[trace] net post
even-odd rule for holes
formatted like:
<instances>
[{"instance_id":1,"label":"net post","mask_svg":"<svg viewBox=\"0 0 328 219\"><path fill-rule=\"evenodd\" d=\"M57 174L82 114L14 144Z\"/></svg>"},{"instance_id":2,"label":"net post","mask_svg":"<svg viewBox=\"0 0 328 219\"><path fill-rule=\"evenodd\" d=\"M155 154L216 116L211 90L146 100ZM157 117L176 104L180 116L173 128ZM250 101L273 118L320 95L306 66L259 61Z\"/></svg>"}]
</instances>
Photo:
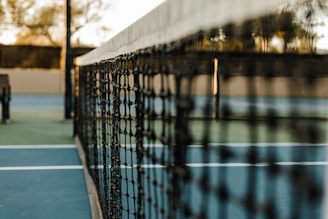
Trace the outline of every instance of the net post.
<instances>
[{"instance_id":1,"label":"net post","mask_svg":"<svg viewBox=\"0 0 328 219\"><path fill-rule=\"evenodd\" d=\"M65 4L66 20L66 32L65 53L65 115L65 119L71 119L72 117L71 112L72 114L72 81L71 77L72 59L71 45L70 41L71 37L71 0L66 0Z\"/></svg>"},{"instance_id":2,"label":"net post","mask_svg":"<svg viewBox=\"0 0 328 219\"><path fill-rule=\"evenodd\" d=\"M74 112L73 117L74 115L73 126L73 137L75 137L76 136L78 131L77 130L78 122L79 118L79 114L78 109L80 109L80 105L79 92L80 88L79 90L79 66L78 66L74 64Z\"/></svg>"},{"instance_id":3,"label":"net post","mask_svg":"<svg viewBox=\"0 0 328 219\"><path fill-rule=\"evenodd\" d=\"M10 99L10 86L4 86L2 89L2 99L1 97L2 103L2 123L8 123L8 121L10 117L9 103Z\"/></svg>"},{"instance_id":4,"label":"net post","mask_svg":"<svg viewBox=\"0 0 328 219\"><path fill-rule=\"evenodd\" d=\"M220 78L219 63L219 59L217 58L213 58L213 86L214 104L213 102L214 108L214 119L219 120L220 116L220 94L221 96L220 89Z\"/></svg>"}]
</instances>

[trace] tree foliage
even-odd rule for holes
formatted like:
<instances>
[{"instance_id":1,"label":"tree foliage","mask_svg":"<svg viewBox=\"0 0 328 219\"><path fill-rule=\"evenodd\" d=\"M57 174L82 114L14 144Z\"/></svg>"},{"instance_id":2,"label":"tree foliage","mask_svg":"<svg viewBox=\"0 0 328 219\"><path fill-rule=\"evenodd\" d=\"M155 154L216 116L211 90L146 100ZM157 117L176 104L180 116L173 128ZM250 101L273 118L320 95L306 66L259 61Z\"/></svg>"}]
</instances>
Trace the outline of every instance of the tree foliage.
<instances>
[{"instance_id":1,"label":"tree foliage","mask_svg":"<svg viewBox=\"0 0 328 219\"><path fill-rule=\"evenodd\" d=\"M320 12L324 6L318 4L313 0L299 0L295 3L288 3L282 6L275 12L259 18L253 19L238 23L229 24L222 27L219 32L215 42L205 42L205 45L215 47L220 50L225 51L263 52L274 52L311 53L315 52L315 43L319 36L314 32L314 27L320 25L317 21ZM274 39L281 42L278 46L271 43ZM328 0L318 0L323 4L328 1Z\"/></svg>"},{"instance_id":2,"label":"tree foliage","mask_svg":"<svg viewBox=\"0 0 328 219\"><path fill-rule=\"evenodd\" d=\"M317 3L318 1L318 5L321 10L324 14L328 15L328 0L318 0Z\"/></svg>"},{"instance_id":3,"label":"tree foliage","mask_svg":"<svg viewBox=\"0 0 328 219\"><path fill-rule=\"evenodd\" d=\"M4 0L7 11L7 15L11 23L20 26L25 25L26 22L29 22L30 16L31 15L33 11L32 9L35 4L35 0Z\"/></svg>"},{"instance_id":4,"label":"tree foliage","mask_svg":"<svg viewBox=\"0 0 328 219\"><path fill-rule=\"evenodd\" d=\"M60 46L64 40L63 39L65 26L64 5L65 0L48 2L46 4L36 0L1 0L0 15L1 20L5 23L7 28L16 29L17 35L17 44L49 45ZM71 28L71 32L72 36L91 22L97 22L101 18L98 11L104 10L107 7L102 0L71 0L71 11L72 15ZM3 10L3 17L1 18L1 13Z\"/></svg>"}]
</instances>

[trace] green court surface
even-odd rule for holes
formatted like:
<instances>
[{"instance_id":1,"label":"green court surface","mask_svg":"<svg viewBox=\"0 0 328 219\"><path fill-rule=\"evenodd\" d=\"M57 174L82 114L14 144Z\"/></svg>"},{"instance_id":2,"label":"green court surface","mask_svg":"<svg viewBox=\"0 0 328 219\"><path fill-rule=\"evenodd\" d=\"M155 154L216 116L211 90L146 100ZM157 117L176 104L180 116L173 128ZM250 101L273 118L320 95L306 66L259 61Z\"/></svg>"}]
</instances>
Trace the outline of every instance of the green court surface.
<instances>
[{"instance_id":1,"label":"green court surface","mask_svg":"<svg viewBox=\"0 0 328 219\"><path fill-rule=\"evenodd\" d=\"M88 193L86 187L84 172L73 138L73 127L72 120L64 120L63 103L63 97L60 95L16 95L12 96L10 115L10 122L7 124L0 124L0 192L1 196L0 205L0 219L5 218L19 219L24 218L28 219L59 218L86 219L91 218Z\"/></svg>"},{"instance_id":2,"label":"green court surface","mask_svg":"<svg viewBox=\"0 0 328 219\"><path fill-rule=\"evenodd\" d=\"M64 103L62 95L48 94L50 95L42 94L39 95L35 94L13 94L10 104L10 122L7 124L0 124L0 132L1 136L0 141L0 145L16 145L47 144L73 144L72 128L73 130L72 120L64 120Z\"/></svg>"},{"instance_id":3,"label":"green court surface","mask_svg":"<svg viewBox=\"0 0 328 219\"><path fill-rule=\"evenodd\" d=\"M72 121L65 121L63 118L64 116L62 111L52 111L30 110L26 110L18 109L20 110L11 109L11 118L9 124L0 124L0 130L1 136L0 141L0 145L8 145L45 144L64 144L73 143L73 139L72 132L73 128Z\"/></svg>"},{"instance_id":4,"label":"green court surface","mask_svg":"<svg viewBox=\"0 0 328 219\"><path fill-rule=\"evenodd\" d=\"M193 143L200 144L204 135L207 134L208 138L210 143L260 143L285 142L293 143L308 142L311 134L314 132L316 136L315 142L311 143L324 143L326 140L327 120L323 119L317 119L316 121L310 120L296 120L294 121L283 119L277 122L277 126L274 128L268 126L267 121L258 121L250 125L248 121L235 120L229 121L222 121L218 122L214 120L193 120L189 122L188 131ZM161 136L161 133L165 132L170 133L175 129L174 124L166 125L164 129L161 121L154 121L152 127L156 136ZM136 140L134 136L128 138L124 133L120 133L120 142L123 144L135 143ZM129 130L130 126L132 131L135 132L135 123L131 122L121 122L120 126L122 130ZM291 129L291 123L295 123L295 125L302 127L303 130ZM101 122L97 122L97 130L101 133L103 127ZM161 143L158 139L153 143ZM144 137L145 142L147 142L146 135ZM212 130L208 134L207 130ZM106 129L110 130L109 125ZM254 138L254 132L256 135Z\"/></svg>"}]
</instances>

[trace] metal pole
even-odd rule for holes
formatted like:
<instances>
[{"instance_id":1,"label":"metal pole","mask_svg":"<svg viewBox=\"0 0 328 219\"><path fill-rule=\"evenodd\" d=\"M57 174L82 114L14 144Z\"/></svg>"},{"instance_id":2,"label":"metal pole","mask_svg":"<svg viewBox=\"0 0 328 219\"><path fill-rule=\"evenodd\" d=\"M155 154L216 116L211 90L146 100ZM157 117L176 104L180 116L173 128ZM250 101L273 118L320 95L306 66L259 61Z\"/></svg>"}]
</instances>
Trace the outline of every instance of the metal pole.
<instances>
[{"instance_id":1,"label":"metal pole","mask_svg":"<svg viewBox=\"0 0 328 219\"><path fill-rule=\"evenodd\" d=\"M71 37L71 4L70 0L66 0L65 8L66 14L66 46L65 51L66 49L65 58L65 119L70 119L73 117L71 116L72 110L72 88L71 73L72 63L70 39Z\"/></svg>"}]
</instances>

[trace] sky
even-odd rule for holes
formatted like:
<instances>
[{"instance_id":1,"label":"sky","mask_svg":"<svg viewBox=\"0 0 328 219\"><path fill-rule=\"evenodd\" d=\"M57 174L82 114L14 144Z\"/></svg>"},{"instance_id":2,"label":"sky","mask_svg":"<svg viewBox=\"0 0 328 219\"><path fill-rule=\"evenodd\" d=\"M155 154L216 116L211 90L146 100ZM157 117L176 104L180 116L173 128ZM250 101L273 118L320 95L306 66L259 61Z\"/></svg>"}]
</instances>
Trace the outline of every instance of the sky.
<instances>
[{"instance_id":1,"label":"sky","mask_svg":"<svg viewBox=\"0 0 328 219\"><path fill-rule=\"evenodd\" d=\"M317 44L317 48L322 49L328 50L328 19L327 17L324 21L325 25L323 26L318 27L316 30L318 35L321 36L318 41Z\"/></svg>"},{"instance_id":2,"label":"sky","mask_svg":"<svg viewBox=\"0 0 328 219\"><path fill-rule=\"evenodd\" d=\"M166 0L109 0L109 8L104 12L102 20L100 21L100 25L108 26L110 29L110 31L104 35L97 33L96 28L96 23L89 26L90 29L84 29L84 31L81 31L81 35L80 38L81 42L85 42L97 46L108 40L115 35L138 19L146 14L158 5Z\"/></svg>"}]
</instances>

